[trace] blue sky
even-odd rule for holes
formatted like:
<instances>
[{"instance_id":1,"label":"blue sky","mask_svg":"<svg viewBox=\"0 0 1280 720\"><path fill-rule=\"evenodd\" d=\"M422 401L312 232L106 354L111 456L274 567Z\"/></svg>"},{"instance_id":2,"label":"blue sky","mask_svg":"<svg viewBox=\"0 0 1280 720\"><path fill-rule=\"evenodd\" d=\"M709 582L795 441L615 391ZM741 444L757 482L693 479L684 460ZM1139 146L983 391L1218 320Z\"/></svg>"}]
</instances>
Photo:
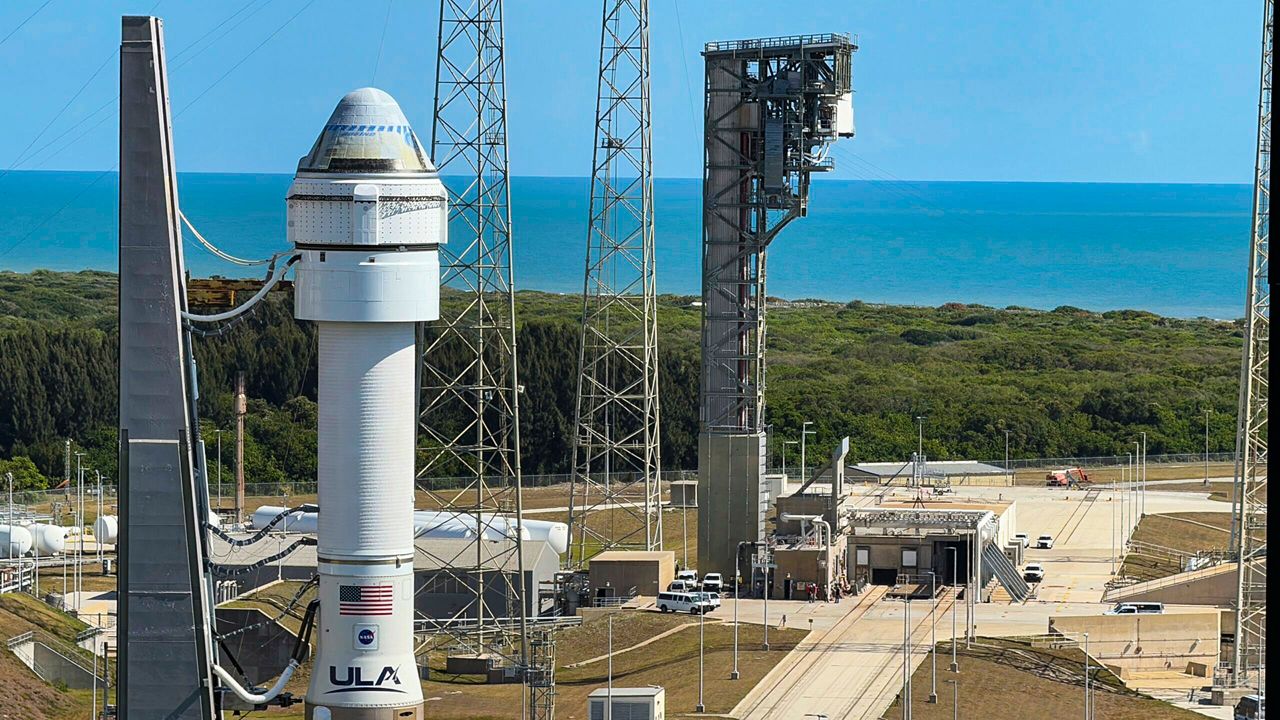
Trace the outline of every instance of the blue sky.
<instances>
[{"instance_id":1,"label":"blue sky","mask_svg":"<svg viewBox=\"0 0 1280 720\"><path fill-rule=\"evenodd\" d=\"M701 176L701 45L708 40L833 31L856 33L861 48L854 61L858 137L840 144L838 178L1140 182L1250 182L1255 138L1261 3L1252 0L1083 2L907 0L800 4L765 0L651 0L655 171L664 178ZM341 94L375 82L398 98L425 142L429 137L438 1L393 0L380 62L377 56L389 0L161 0L154 13L165 18L180 171L291 172ZM10 101L0 105L0 168L28 169L106 169L115 164L119 15L149 12L156 0L52 0L0 45L0 69ZM600 11L599 0L509 0L506 12L511 170L520 175L583 175L589 172ZM0 38L5 37L46 0L4 0L0 5ZM247 22L192 44L244 5ZM53 120L25 157L20 153Z\"/></svg>"}]
</instances>

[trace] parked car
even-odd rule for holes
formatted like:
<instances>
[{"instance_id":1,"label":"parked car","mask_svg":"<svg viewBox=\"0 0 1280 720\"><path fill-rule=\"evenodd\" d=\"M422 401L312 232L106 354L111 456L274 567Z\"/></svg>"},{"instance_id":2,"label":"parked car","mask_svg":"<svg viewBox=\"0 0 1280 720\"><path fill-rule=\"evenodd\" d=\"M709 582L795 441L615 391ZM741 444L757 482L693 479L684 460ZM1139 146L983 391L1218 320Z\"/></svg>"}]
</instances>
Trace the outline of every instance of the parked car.
<instances>
[{"instance_id":1,"label":"parked car","mask_svg":"<svg viewBox=\"0 0 1280 720\"><path fill-rule=\"evenodd\" d=\"M1117 604L1103 614L1110 615L1141 614L1163 614L1164 610L1163 604L1158 602L1122 602Z\"/></svg>"},{"instance_id":2,"label":"parked car","mask_svg":"<svg viewBox=\"0 0 1280 720\"><path fill-rule=\"evenodd\" d=\"M1043 581L1044 577L1044 568L1042 564L1038 563L1028 563L1023 570L1023 577L1026 582L1031 583L1037 583Z\"/></svg>"},{"instance_id":3,"label":"parked car","mask_svg":"<svg viewBox=\"0 0 1280 720\"><path fill-rule=\"evenodd\" d=\"M1265 701L1263 697L1258 695L1249 695L1241 698L1234 707L1234 720L1265 720Z\"/></svg>"},{"instance_id":4,"label":"parked car","mask_svg":"<svg viewBox=\"0 0 1280 720\"><path fill-rule=\"evenodd\" d=\"M1028 547L1030 543L1029 537L1027 533L1016 533L1013 537L1013 541L1021 544L1024 549Z\"/></svg>"},{"instance_id":5,"label":"parked car","mask_svg":"<svg viewBox=\"0 0 1280 720\"><path fill-rule=\"evenodd\" d=\"M669 592L695 592L698 590L696 582L685 579L676 579L671 582L666 590Z\"/></svg>"},{"instance_id":6,"label":"parked car","mask_svg":"<svg viewBox=\"0 0 1280 720\"><path fill-rule=\"evenodd\" d=\"M658 609L663 613L676 612L688 612L692 614L701 614L713 609L711 602L700 593L694 592L665 592L659 594L657 602Z\"/></svg>"},{"instance_id":7,"label":"parked car","mask_svg":"<svg viewBox=\"0 0 1280 720\"><path fill-rule=\"evenodd\" d=\"M710 604L712 609L719 608L722 604L721 599L718 593L705 591L697 593Z\"/></svg>"},{"instance_id":8,"label":"parked car","mask_svg":"<svg viewBox=\"0 0 1280 720\"><path fill-rule=\"evenodd\" d=\"M1036 543L1036 547L1040 549L1051 549L1054 545L1054 539L1052 535L1048 534L1043 534L1038 537Z\"/></svg>"},{"instance_id":9,"label":"parked car","mask_svg":"<svg viewBox=\"0 0 1280 720\"><path fill-rule=\"evenodd\" d=\"M723 581L721 573L709 573L704 576L702 583L702 590L709 592L713 592L718 593L722 591L723 587Z\"/></svg>"}]
</instances>

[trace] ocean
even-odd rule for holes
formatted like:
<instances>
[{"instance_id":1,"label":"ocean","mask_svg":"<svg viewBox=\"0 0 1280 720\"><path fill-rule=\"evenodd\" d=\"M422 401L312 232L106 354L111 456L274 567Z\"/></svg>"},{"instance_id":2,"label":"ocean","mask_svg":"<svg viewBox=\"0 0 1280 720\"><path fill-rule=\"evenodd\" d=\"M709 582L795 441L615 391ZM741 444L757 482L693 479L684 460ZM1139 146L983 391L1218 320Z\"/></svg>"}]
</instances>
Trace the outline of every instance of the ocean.
<instances>
[{"instance_id":1,"label":"ocean","mask_svg":"<svg viewBox=\"0 0 1280 720\"><path fill-rule=\"evenodd\" d=\"M1251 189L1248 185L814 181L809 213L783 230L770 247L768 293L774 297L937 306L949 302L1049 309L1066 304L1093 310L1138 309L1175 317L1241 318L1250 229ZM0 178L0 269L26 272L36 268L116 270L117 175L97 172L10 172ZM582 291L588 180L584 178L517 177L511 181L517 288L569 293ZM208 240L236 256L261 258L284 248L284 196L291 179L288 174L179 174L179 198L185 213ZM655 183L658 291L662 293L700 294L700 180L662 178ZM193 275L246 275L189 241L185 257Z\"/></svg>"}]
</instances>

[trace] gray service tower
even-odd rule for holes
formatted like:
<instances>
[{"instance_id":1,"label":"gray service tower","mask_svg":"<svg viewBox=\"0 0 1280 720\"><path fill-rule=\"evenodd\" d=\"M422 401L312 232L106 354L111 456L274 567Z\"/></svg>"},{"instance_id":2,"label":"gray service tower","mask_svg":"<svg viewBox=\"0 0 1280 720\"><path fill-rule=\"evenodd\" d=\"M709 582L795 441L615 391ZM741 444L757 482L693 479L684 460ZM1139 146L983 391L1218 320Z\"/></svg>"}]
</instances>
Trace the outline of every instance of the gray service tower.
<instances>
[{"instance_id":1,"label":"gray service tower","mask_svg":"<svg viewBox=\"0 0 1280 720\"><path fill-rule=\"evenodd\" d=\"M807 215L810 174L835 168L826 151L837 138L853 136L852 55L857 45L846 35L828 34L712 43L706 44L705 163L703 206L703 309L699 453L698 570L750 577L746 544L762 541L769 498L762 482L766 461L764 428L766 253L769 243L790 220Z\"/></svg>"}]
</instances>

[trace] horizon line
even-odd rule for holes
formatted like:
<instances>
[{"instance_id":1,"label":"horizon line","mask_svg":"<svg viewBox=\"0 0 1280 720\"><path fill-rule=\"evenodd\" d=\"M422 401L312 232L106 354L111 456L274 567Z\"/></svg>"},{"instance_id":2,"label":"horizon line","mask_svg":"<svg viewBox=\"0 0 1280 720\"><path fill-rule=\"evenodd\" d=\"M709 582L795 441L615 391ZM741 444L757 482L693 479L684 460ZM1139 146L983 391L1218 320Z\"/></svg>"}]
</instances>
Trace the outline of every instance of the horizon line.
<instances>
[{"instance_id":1,"label":"horizon line","mask_svg":"<svg viewBox=\"0 0 1280 720\"><path fill-rule=\"evenodd\" d=\"M1173 185L1236 186L1251 187L1254 183L1246 181L1162 180L1028 180L994 179L879 179L853 178L828 178L818 174L812 178L814 182L838 182L878 184L946 183L1027 184L1120 185ZM294 177L292 172L178 170L177 175L271 176ZM119 175L118 168L104 169L13 169L9 174L93 173ZM580 179L587 180L591 177L587 175L524 174L512 174L513 178L572 180ZM654 176L654 180L700 181L704 178L693 176ZM456 176L445 173L444 177Z\"/></svg>"}]
</instances>

